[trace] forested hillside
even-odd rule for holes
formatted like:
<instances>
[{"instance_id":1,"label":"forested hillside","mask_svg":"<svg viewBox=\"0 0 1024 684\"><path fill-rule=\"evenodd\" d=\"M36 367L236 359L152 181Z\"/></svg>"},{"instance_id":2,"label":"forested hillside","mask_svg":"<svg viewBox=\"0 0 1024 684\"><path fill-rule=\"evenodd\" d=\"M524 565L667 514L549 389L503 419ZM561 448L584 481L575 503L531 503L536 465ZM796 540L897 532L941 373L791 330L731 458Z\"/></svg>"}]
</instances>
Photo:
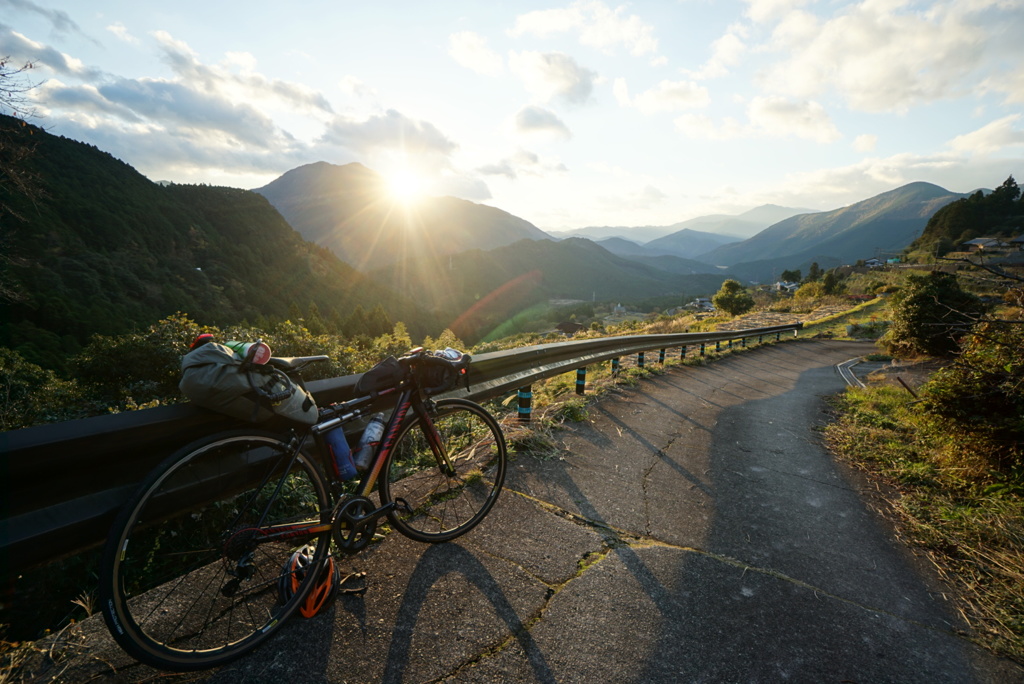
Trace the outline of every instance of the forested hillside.
<instances>
[{"instance_id":1,"label":"forested hillside","mask_svg":"<svg viewBox=\"0 0 1024 684\"><path fill-rule=\"evenodd\" d=\"M26 360L57 370L94 334L114 335L140 329L180 310L205 323L223 325L247 320L304 315L312 310L341 327L358 304L366 311L381 305L391 319L420 324L413 307L364 278L325 249L304 241L262 196L245 190L204 186L157 185L122 162L92 146L52 135L9 117L0 117L0 130L9 140L32 149L25 163L33 179L31 196L14 192L8 183L0 184L0 206L9 208L0 218L0 239L4 256L0 278L0 345L17 350Z\"/></svg>"},{"instance_id":2,"label":"forested hillside","mask_svg":"<svg viewBox=\"0 0 1024 684\"><path fill-rule=\"evenodd\" d=\"M572 238L558 242L547 240L524 240L515 244L486 251L475 250L441 259L424 258L372 273L422 303L434 319L441 321L464 340L471 341L520 309L539 301L552 298L626 302L663 295L678 294L680 304L688 297L710 294L720 287L726 275L676 273L614 255L592 241L580 238Z\"/></svg>"},{"instance_id":3,"label":"forested hillside","mask_svg":"<svg viewBox=\"0 0 1024 684\"><path fill-rule=\"evenodd\" d=\"M1014 178L1011 176L997 188L987 195L980 190L971 195L944 206L931 217L922 234L911 246L915 249L925 249L943 254L956 249L963 242L980 237L1017 237L1024 234L1024 203L1021 199L1021 191Z\"/></svg>"}]
</instances>

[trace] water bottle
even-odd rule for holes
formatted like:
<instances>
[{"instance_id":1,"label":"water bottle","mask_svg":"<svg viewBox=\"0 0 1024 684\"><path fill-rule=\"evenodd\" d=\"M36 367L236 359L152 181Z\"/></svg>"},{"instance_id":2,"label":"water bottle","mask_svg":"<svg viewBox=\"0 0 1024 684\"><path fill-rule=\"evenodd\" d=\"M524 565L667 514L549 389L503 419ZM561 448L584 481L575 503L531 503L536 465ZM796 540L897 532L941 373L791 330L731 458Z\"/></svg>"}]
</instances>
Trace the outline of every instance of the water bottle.
<instances>
[{"instance_id":1,"label":"water bottle","mask_svg":"<svg viewBox=\"0 0 1024 684\"><path fill-rule=\"evenodd\" d=\"M271 350L269 346L261 341L250 343L235 341L228 341L225 345L233 350L236 355L245 360L253 364L261 365L267 363L271 356Z\"/></svg>"},{"instance_id":2,"label":"water bottle","mask_svg":"<svg viewBox=\"0 0 1024 684\"><path fill-rule=\"evenodd\" d=\"M371 419L364 430L357 450L353 459L355 467L358 471L365 471L369 467L373 457L374 449L380 441L385 427L385 418L383 413L377 413Z\"/></svg>"},{"instance_id":3,"label":"water bottle","mask_svg":"<svg viewBox=\"0 0 1024 684\"><path fill-rule=\"evenodd\" d=\"M349 480L358 475L352 459L351 451L343 429L336 428L324 434L323 439L335 465L336 473L341 480Z\"/></svg>"}]
</instances>

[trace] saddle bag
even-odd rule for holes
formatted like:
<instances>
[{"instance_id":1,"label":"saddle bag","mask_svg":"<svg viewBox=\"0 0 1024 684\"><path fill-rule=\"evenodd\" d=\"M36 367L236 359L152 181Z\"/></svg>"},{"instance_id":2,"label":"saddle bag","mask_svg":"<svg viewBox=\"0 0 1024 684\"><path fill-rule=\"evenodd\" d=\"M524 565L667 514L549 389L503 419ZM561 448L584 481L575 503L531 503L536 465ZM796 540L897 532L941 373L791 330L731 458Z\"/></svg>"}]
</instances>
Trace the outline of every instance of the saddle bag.
<instances>
[{"instance_id":1,"label":"saddle bag","mask_svg":"<svg viewBox=\"0 0 1024 684\"><path fill-rule=\"evenodd\" d=\"M278 416L307 425L316 424L318 417L317 407L311 395L280 370L270 365L256 365L244 362L227 346L209 341L185 355L181 362L182 375L179 385L180 390L193 403L229 416L255 423L264 422Z\"/></svg>"}]
</instances>

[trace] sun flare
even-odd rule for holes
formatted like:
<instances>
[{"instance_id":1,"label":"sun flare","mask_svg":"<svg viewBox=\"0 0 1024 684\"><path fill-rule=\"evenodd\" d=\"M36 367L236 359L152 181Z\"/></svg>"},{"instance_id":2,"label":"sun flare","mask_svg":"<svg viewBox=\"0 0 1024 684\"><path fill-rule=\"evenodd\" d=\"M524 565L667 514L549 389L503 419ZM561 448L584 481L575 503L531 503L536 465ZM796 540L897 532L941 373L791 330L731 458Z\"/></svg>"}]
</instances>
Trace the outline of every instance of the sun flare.
<instances>
[{"instance_id":1,"label":"sun flare","mask_svg":"<svg viewBox=\"0 0 1024 684\"><path fill-rule=\"evenodd\" d=\"M422 178L413 171L407 168L403 168L388 173L386 177L389 194L396 200L405 204L414 203L423 197L424 189L424 183Z\"/></svg>"}]
</instances>

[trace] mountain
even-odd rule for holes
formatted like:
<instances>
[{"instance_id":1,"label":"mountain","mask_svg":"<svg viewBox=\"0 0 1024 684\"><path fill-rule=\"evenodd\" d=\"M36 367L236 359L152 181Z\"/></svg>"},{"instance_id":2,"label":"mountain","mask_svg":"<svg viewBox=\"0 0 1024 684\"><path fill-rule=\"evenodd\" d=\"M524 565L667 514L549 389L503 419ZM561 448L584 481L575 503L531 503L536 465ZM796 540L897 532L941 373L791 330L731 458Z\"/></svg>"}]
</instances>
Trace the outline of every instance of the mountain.
<instances>
[{"instance_id":1,"label":"mountain","mask_svg":"<svg viewBox=\"0 0 1024 684\"><path fill-rule=\"evenodd\" d=\"M790 217L741 242L725 245L700 256L700 260L712 264L729 267L730 271L749 275L756 272L759 279L769 279L773 269L795 268L802 263L820 259L819 265L849 263L872 257L879 253L899 253L919 236L932 215L945 205L964 196L926 182L915 182L840 209Z\"/></svg>"},{"instance_id":2,"label":"mountain","mask_svg":"<svg viewBox=\"0 0 1024 684\"><path fill-rule=\"evenodd\" d=\"M671 273L686 275L703 274L721 274L721 269L693 259L681 257L674 254L668 249L653 249L621 238L614 237L596 241L596 243L613 254ZM706 235L712 238L711 242L712 246L723 244L720 240L730 241L731 240L710 234L701 234L694 231L688 231L700 235ZM708 247L705 251L709 251L713 247ZM698 243L700 238L695 239Z\"/></svg>"},{"instance_id":3,"label":"mountain","mask_svg":"<svg viewBox=\"0 0 1024 684\"><path fill-rule=\"evenodd\" d=\"M559 231L547 230L548 235L557 239L564 239L573 237L590 239L596 242L609 238L616 237L641 244L668 234L676 230L671 226L651 226L593 226L576 229Z\"/></svg>"},{"instance_id":4,"label":"mountain","mask_svg":"<svg viewBox=\"0 0 1024 684\"><path fill-rule=\"evenodd\" d=\"M719 289L726 276L704 273L678 273L617 256L592 241L580 237L560 241L528 240L490 250L474 250L450 256L445 268L438 269L430 257L384 268L371 274L375 278L392 284L399 292L417 300L443 326L449 327L465 341L475 340L502 321L531 304L553 298L624 302L671 294L694 296L711 294Z\"/></svg>"},{"instance_id":5,"label":"mountain","mask_svg":"<svg viewBox=\"0 0 1024 684\"><path fill-rule=\"evenodd\" d=\"M598 241L614 237L620 238L648 246L683 230L713 234L738 240L750 237L773 224L797 214L811 213L815 210L790 208L771 204L765 204L738 215L717 214L700 216L667 226L647 226L629 227L595 226L566 231L547 231L549 235L561 239L572 237L583 237ZM675 253L679 256L692 257L696 252L681 239L667 242L672 245L666 253Z\"/></svg>"},{"instance_id":6,"label":"mountain","mask_svg":"<svg viewBox=\"0 0 1024 684\"><path fill-rule=\"evenodd\" d=\"M620 237L611 237L593 241L610 252L619 256L629 257L636 256L653 256L657 253L649 250L640 244Z\"/></svg>"},{"instance_id":7,"label":"mountain","mask_svg":"<svg viewBox=\"0 0 1024 684\"><path fill-rule=\"evenodd\" d=\"M437 257L471 249L488 249L513 243L523 239L548 239L548 235L529 222L498 209L451 197L424 198L412 206L405 206L390 199L384 179L378 174L357 162L340 166L322 161L293 169L255 192L264 196L305 239L328 248L344 261L361 270L367 270L427 254Z\"/></svg>"},{"instance_id":8,"label":"mountain","mask_svg":"<svg viewBox=\"0 0 1024 684\"><path fill-rule=\"evenodd\" d=\"M4 216L0 242L0 346L15 349L31 362L58 369L95 334L116 335L143 328L180 310L203 324L228 325L262 317L288 318L294 306L306 313L314 303L325 320L334 312L343 317L358 304L368 311L380 303L394 320L403 320L413 328L420 315L412 303L373 283L323 248L303 240L263 196L241 189L153 183L128 165L90 145L59 137L10 117L0 115L0 137L6 145L31 150L22 168L33 180L34 198L15 191L12 184L0 182L0 206L14 212Z\"/></svg>"},{"instance_id":9,"label":"mountain","mask_svg":"<svg viewBox=\"0 0 1024 684\"><path fill-rule=\"evenodd\" d=\"M714 233L684 228L671 234L647 243L643 246L648 250L657 254L665 254L692 259L711 251L720 246L738 241L740 239Z\"/></svg>"}]
</instances>

